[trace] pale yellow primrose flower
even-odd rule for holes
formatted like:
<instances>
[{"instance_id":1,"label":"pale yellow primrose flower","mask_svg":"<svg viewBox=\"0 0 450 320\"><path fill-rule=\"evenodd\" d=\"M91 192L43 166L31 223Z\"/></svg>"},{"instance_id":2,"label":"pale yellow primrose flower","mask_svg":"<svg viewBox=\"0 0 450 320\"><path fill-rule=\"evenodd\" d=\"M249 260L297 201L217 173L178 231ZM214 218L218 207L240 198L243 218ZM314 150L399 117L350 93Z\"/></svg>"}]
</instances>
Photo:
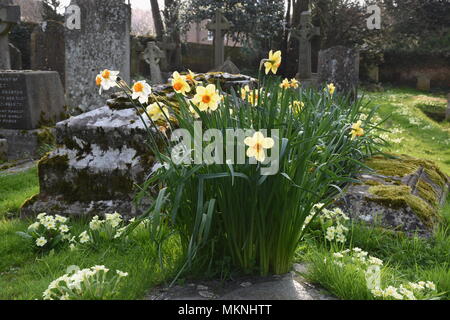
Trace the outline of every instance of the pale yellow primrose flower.
<instances>
[{"instance_id":1,"label":"pale yellow primrose flower","mask_svg":"<svg viewBox=\"0 0 450 320\"><path fill-rule=\"evenodd\" d=\"M257 161L262 162L265 160L265 153L264 149L271 149L274 145L274 140L271 138L266 138L261 132L257 132L252 136L254 137L249 137L245 138L244 143L249 147L247 151L247 156L250 158L254 157Z\"/></svg>"},{"instance_id":2,"label":"pale yellow primrose flower","mask_svg":"<svg viewBox=\"0 0 450 320\"><path fill-rule=\"evenodd\" d=\"M360 119L358 122L353 124L351 130L352 139L353 141L356 137L360 137L364 135L364 130L365 129L361 128L362 121Z\"/></svg>"},{"instance_id":3,"label":"pale yellow primrose flower","mask_svg":"<svg viewBox=\"0 0 450 320\"><path fill-rule=\"evenodd\" d=\"M152 121L165 120L167 119L165 118L169 118L169 112L167 108L158 106L158 103L154 103L149 106L146 109L147 114L149 115L152 120Z\"/></svg>"},{"instance_id":4,"label":"pale yellow primrose flower","mask_svg":"<svg viewBox=\"0 0 450 320\"><path fill-rule=\"evenodd\" d=\"M268 74L271 70L273 74L276 74L281 64L282 59L282 55L281 51L272 52L274 51L272 50L270 50L269 55L268 62L267 60L264 64L265 68L265 73Z\"/></svg>"},{"instance_id":5,"label":"pale yellow primrose flower","mask_svg":"<svg viewBox=\"0 0 450 320\"><path fill-rule=\"evenodd\" d=\"M36 245L39 247L43 247L46 243L47 245L47 240L43 237L39 237L41 238L36 239Z\"/></svg>"},{"instance_id":6,"label":"pale yellow primrose flower","mask_svg":"<svg viewBox=\"0 0 450 320\"><path fill-rule=\"evenodd\" d=\"M146 81L139 81L135 83L134 84L132 88L132 99L136 100L137 98L141 104L145 104L148 103L148 99L151 93L152 92L151 87Z\"/></svg>"},{"instance_id":7,"label":"pale yellow primrose flower","mask_svg":"<svg viewBox=\"0 0 450 320\"><path fill-rule=\"evenodd\" d=\"M99 73L96 77L96 85L100 87L99 92L101 94L103 89L104 90L109 90L110 88L117 87L117 83L116 83L118 75L121 72L117 71L113 71L106 69Z\"/></svg>"},{"instance_id":8,"label":"pale yellow primrose flower","mask_svg":"<svg viewBox=\"0 0 450 320\"><path fill-rule=\"evenodd\" d=\"M182 76L177 72L175 71L172 76L172 86L175 91L175 92L180 93L184 95L192 90L186 80L186 77Z\"/></svg>"},{"instance_id":9,"label":"pale yellow primrose flower","mask_svg":"<svg viewBox=\"0 0 450 320\"><path fill-rule=\"evenodd\" d=\"M206 87L198 86L196 90L196 94L193 99L192 102L197 106L200 111L215 111L218 107L221 98L214 84L210 84Z\"/></svg>"}]
</instances>

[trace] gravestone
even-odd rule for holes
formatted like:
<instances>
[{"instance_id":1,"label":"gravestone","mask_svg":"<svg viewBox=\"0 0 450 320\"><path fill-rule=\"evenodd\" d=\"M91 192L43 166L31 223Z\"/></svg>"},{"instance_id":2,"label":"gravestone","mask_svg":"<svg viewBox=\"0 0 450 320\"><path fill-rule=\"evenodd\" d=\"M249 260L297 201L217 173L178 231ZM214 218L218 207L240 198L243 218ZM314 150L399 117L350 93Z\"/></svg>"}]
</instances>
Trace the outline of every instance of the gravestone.
<instances>
[{"instance_id":1,"label":"gravestone","mask_svg":"<svg viewBox=\"0 0 450 320\"><path fill-rule=\"evenodd\" d=\"M22 54L20 50L15 46L11 43L9 43L10 55L11 70L22 70Z\"/></svg>"},{"instance_id":2,"label":"gravestone","mask_svg":"<svg viewBox=\"0 0 450 320\"><path fill-rule=\"evenodd\" d=\"M232 74L240 74L240 71L238 67L232 62L230 57L227 57L227 59L219 68L211 70L214 72L222 72Z\"/></svg>"},{"instance_id":3,"label":"gravestone","mask_svg":"<svg viewBox=\"0 0 450 320\"><path fill-rule=\"evenodd\" d=\"M31 35L31 45L30 43L31 51L31 69L34 70L57 71L59 74L64 87L65 75L65 55L64 32L64 26L61 22L53 21L45 21L36 26Z\"/></svg>"},{"instance_id":4,"label":"gravestone","mask_svg":"<svg viewBox=\"0 0 450 320\"><path fill-rule=\"evenodd\" d=\"M2 4L0 4L0 70L10 70L11 68L10 50L9 45L8 35L13 25L20 22L20 6L13 6L11 1L7 0L8 1L2 1Z\"/></svg>"},{"instance_id":5,"label":"gravestone","mask_svg":"<svg viewBox=\"0 0 450 320\"><path fill-rule=\"evenodd\" d=\"M306 86L312 86L316 85L315 75L313 75L312 70L311 41L314 36L320 35L320 28L316 27L312 24L311 13L310 11L306 11L301 13L300 24L300 29L294 29L292 32L293 36L299 40L299 61L297 78Z\"/></svg>"},{"instance_id":6,"label":"gravestone","mask_svg":"<svg viewBox=\"0 0 450 320\"><path fill-rule=\"evenodd\" d=\"M160 63L160 66L163 71L170 71L170 63L172 54L176 48L176 43L175 43L168 37L164 37L163 41L159 41L155 44L164 52L163 58L162 56Z\"/></svg>"},{"instance_id":7,"label":"gravestone","mask_svg":"<svg viewBox=\"0 0 450 320\"><path fill-rule=\"evenodd\" d=\"M367 75L370 81L377 83L379 83L379 66L373 65L372 65L368 67L367 73L368 73Z\"/></svg>"},{"instance_id":8,"label":"gravestone","mask_svg":"<svg viewBox=\"0 0 450 320\"><path fill-rule=\"evenodd\" d=\"M157 46L155 42L148 42L145 50L143 54L143 58L148 64L150 68L151 78L151 84L162 84L163 80L160 67L160 63L161 59L165 57L164 52Z\"/></svg>"},{"instance_id":9,"label":"gravestone","mask_svg":"<svg viewBox=\"0 0 450 320\"><path fill-rule=\"evenodd\" d=\"M90 110L103 105L104 97L99 96L95 81L96 76L102 69L119 70L121 78L128 82L130 81L130 37L131 7L122 0L72 0L71 5L80 7L80 28L65 28L65 74L66 96L71 107L78 107L84 110ZM67 20L71 17L68 11Z\"/></svg>"},{"instance_id":10,"label":"gravestone","mask_svg":"<svg viewBox=\"0 0 450 320\"><path fill-rule=\"evenodd\" d=\"M8 153L8 157L12 159L17 159L26 156L32 156L36 154L39 145L40 133L38 129L42 126L46 126L61 120L64 114L64 108L65 104L64 93L59 76L56 72L44 71L2 71L0 74L0 138L7 139L9 148Z\"/></svg>"},{"instance_id":11,"label":"gravestone","mask_svg":"<svg viewBox=\"0 0 450 320\"><path fill-rule=\"evenodd\" d=\"M0 164L8 160L8 141L5 139L0 139Z\"/></svg>"},{"instance_id":12,"label":"gravestone","mask_svg":"<svg viewBox=\"0 0 450 320\"><path fill-rule=\"evenodd\" d=\"M417 90L425 91L429 91L430 89L430 79L427 75L423 74L419 74L417 77L417 82L416 86Z\"/></svg>"},{"instance_id":13,"label":"gravestone","mask_svg":"<svg viewBox=\"0 0 450 320\"><path fill-rule=\"evenodd\" d=\"M341 46L337 46L319 52L318 78L319 84L326 84L333 83L336 87L336 92L346 94L350 93L356 97L359 80L359 51Z\"/></svg>"},{"instance_id":14,"label":"gravestone","mask_svg":"<svg viewBox=\"0 0 450 320\"><path fill-rule=\"evenodd\" d=\"M148 207L147 203L138 205L132 201L137 191L136 185L144 182L146 176L150 173L155 161L147 142L148 134L145 127L135 109L125 94L115 93L112 99L106 101L107 106L102 107L61 122L56 125L56 137L58 148L43 158L39 163L40 194L23 204L21 214L26 216L45 212L69 215L93 215L116 211L128 217L142 214ZM245 85L255 86L256 80L248 76L214 73L214 74L196 74L196 80L209 83L219 83L224 90L237 90ZM171 84L154 86L150 103L156 102L153 97L160 96L174 104L178 101Z\"/></svg>"},{"instance_id":15,"label":"gravestone","mask_svg":"<svg viewBox=\"0 0 450 320\"><path fill-rule=\"evenodd\" d=\"M229 30L233 25L223 16L223 12L221 10L217 10L215 15L215 19L206 25L207 29L214 32L214 50L215 54L214 59L214 65L216 69L223 65L224 61L224 35L223 31Z\"/></svg>"}]
</instances>

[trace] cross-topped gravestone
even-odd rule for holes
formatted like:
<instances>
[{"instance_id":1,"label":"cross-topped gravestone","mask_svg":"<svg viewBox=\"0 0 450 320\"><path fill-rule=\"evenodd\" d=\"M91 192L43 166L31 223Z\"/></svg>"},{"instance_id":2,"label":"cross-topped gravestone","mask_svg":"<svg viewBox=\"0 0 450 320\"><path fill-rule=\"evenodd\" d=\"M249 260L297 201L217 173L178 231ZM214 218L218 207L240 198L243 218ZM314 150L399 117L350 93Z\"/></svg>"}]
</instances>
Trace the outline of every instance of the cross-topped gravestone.
<instances>
[{"instance_id":1,"label":"cross-topped gravestone","mask_svg":"<svg viewBox=\"0 0 450 320\"><path fill-rule=\"evenodd\" d=\"M153 42L148 42L145 50L143 54L144 60L149 64L151 75L151 84L162 84L163 82L160 66L161 59L165 57L164 52Z\"/></svg>"},{"instance_id":2,"label":"cross-topped gravestone","mask_svg":"<svg viewBox=\"0 0 450 320\"><path fill-rule=\"evenodd\" d=\"M298 76L300 80L312 78L311 57L311 39L315 36L320 35L320 28L316 27L312 24L311 13L310 11L306 11L301 13L300 24L300 29L293 29L293 36L299 40L299 59Z\"/></svg>"},{"instance_id":3,"label":"cross-topped gravestone","mask_svg":"<svg viewBox=\"0 0 450 320\"><path fill-rule=\"evenodd\" d=\"M161 57L160 65L162 70L166 71L170 69L171 65L170 67L172 53L176 48L176 43L172 41L169 37L164 37L163 41L157 41L156 43L157 47L161 49L164 53L164 57Z\"/></svg>"},{"instance_id":4,"label":"cross-topped gravestone","mask_svg":"<svg viewBox=\"0 0 450 320\"><path fill-rule=\"evenodd\" d=\"M9 51L9 46L8 35L10 31L12 26L20 21L20 6L13 6L11 1L7 0L0 5L0 70L9 70L11 67L11 63Z\"/></svg>"},{"instance_id":5,"label":"cross-topped gravestone","mask_svg":"<svg viewBox=\"0 0 450 320\"><path fill-rule=\"evenodd\" d=\"M215 56L214 65L216 68L222 66L224 62L224 36L223 31L229 30L233 26L224 16L221 10L217 10L216 12L214 21L209 22L206 26L209 31L214 31L214 42Z\"/></svg>"}]
</instances>

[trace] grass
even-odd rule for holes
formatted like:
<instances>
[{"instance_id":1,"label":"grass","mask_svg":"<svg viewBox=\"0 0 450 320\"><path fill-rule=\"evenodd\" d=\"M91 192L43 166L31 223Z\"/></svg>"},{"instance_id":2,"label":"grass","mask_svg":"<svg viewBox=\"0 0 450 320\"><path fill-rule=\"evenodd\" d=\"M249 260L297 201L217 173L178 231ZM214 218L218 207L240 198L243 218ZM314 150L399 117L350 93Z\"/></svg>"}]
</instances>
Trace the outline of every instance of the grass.
<instances>
[{"instance_id":1,"label":"grass","mask_svg":"<svg viewBox=\"0 0 450 320\"><path fill-rule=\"evenodd\" d=\"M38 193L39 191L37 172L37 168L33 168L25 172L17 174L2 175L0 171L0 218L1 218L8 214L16 214L21 204L28 198Z\"/></svg>"},{"instance_id":2,"label":"grass","mask_svg":"<svg viewBox=\"0 0 450 320\"><path fill-rule=\"evenodd\" d=\"M398 154L407 154L414 157L435 161L446 174L450 175L450 122L437 122L426 115L422 110L433 110L437 108L445 108L447 103L445 95L428 94L411 89L391 89L380 93L366 93L366 98L372 101L371 106L379 106L378 114L382 119L389 118L384 124L384 129L394 131L394 133L388 133L389 140L392 145L384 150ZM395 129L403 130L399 133L395 133Z\"/></svg>"},{"instance_id":3,"label":"grass","mask_svg":"<svg viewBox=\"0 0 450 320\"><path fill-rule=\"evenodd\" d=\"M33 168L25 172L6 176L0 175L0 299L39 299L51 281L64 274L67 267L71 265L77 265L82 268L100 264L104 264L111 269L119 269L130 273L118 298L125 299L142 299L151 287L172 280L182 261L179 243L175 238L168 242L165 252L164 270L160 267L155 247L148 239L148 235L143 232L132 237L131 241L120 246L105 244L95 250L91 249L71 251L67 249L44 255L36 253L25 240L16 235L16 231L24 231L31 221L14 218L24 200L38 192L37 168ZM430 240L410 238L378 229L361 226L354 226L351 239L347 246L359 247L384 261L387 266L383 273L383 279L390 283L397 284L403 281L429 280L436 283L439 291L445 292L444 299L450 298L450 212L450 196L441 213L446 221ZM420 109L420 104L425 100L442 104L442 96L435 100L433 96L420 93L413 90L403 90L393 89L382 93L369 93L368 97L374 100L373 104L380 105L379 116L384 117L395 111L406 109L424 125L419 126L410 124L408 117L397 113L393 114L386 124L387 129L401 128L404 132L396 134L388 134L392 138L403 138L402 143L394 144L389 150L435 161L450 175L450 157L449 136L450 125L435 122L427 117ZM330 250L320 241L310 235L298 250L297 261L305 261L311 263L311 272L306 276L313 282L319 283L337 296L344 299L372 299L365 282L366 280L350 269L344 273L337 272L336 268L323 265L323 259L330 256ZM86 221L73 221L72 226L76 233L86 228Z\"/></svg>"}]
</instances>

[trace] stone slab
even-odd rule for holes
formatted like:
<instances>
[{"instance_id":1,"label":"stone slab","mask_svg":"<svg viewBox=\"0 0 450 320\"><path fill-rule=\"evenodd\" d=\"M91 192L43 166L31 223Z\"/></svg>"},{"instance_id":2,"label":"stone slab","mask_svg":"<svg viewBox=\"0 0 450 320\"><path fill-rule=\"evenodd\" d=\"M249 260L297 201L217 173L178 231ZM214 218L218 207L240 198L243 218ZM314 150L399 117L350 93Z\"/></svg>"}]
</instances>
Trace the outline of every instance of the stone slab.
<instances>
[{"instance_id":1,"label":"stone slab","mask_svg":"<svg viewBox=\"0 0 450 320\"><path fill-rule=\"evenodd\" d=\"M34 130L44 124L55 123L60 120L64 115L64 108L65 104L64 93L58 73L49 71L2 71L0 74L0 129Z\"/></svg>"},{"instance_id":2,"label":"stone slab","mask_svg":"<svg viewBox=\"0 0 450 320\"><path fill-rule=\"evenodd\" d=\"M9 161L13 160L22 159L34 158L38 157L39 153L39 149L42 144L42 137L41 133L44 131L38 129L34 130L20 130L0 129L0 139L6 139L8 142L7 157ZM54 129L45 129L45 135L50 134L54 134Z\"/></svg>"}]
</instances>

